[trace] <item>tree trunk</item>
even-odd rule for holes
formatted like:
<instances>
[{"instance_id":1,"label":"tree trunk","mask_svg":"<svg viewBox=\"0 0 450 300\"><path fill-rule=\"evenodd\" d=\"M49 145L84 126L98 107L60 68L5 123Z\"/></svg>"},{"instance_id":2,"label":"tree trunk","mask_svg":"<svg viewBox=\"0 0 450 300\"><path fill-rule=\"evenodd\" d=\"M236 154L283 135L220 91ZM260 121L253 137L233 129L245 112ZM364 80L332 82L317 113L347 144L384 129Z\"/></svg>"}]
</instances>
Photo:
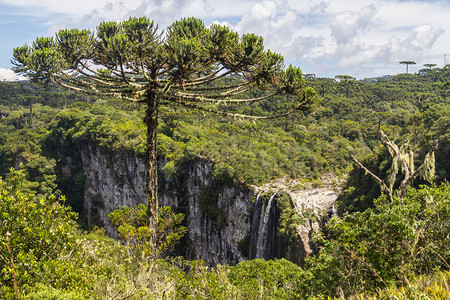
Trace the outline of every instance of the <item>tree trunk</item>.
<instances>
[{"instance_id":1,"label":"tree trunk","mask_svg":"<svg viewBox=\"0 0 450 300\"><path fill-rule=\"evenodd\" d=\"M30 128L33 128L33 104L34 102L31 98L29 101L29 113L30 111L29 124Z\"/></svg>"},{"instance_id":2,"label":"tree trunk","mask_svg":"<svg viewBox=\"0 0 450 300\"><path fill-rule=\"evenodd\" d=\"M153 255L156 255L156 248L157 240L156 242L158 215L158 197L157 193L158 189L157 174L157 137L158 115L158 103L156 95L153 91L150 90L147 95L147 104L148 106L146 111L145 122L147 126L147 139L146 162L146 183L147 205L147 214L149 222L149 228L151 231L150 244Z\"/></svg>"}]
</instances>

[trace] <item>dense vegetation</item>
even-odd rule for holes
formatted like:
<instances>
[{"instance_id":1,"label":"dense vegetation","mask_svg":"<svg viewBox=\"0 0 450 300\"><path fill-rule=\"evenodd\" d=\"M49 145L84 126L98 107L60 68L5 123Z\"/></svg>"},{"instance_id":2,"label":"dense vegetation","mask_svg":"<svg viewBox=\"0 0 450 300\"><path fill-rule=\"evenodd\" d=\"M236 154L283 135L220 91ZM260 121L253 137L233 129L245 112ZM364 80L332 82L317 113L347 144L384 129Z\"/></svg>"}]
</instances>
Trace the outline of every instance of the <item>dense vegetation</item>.
<instances>
[{"instance_id":1,"label":"dense vegetation","mask_svg":"<svg viewBox=\"0 0 450 300\"><path fill-rule=\"evenodd\" d=\"M148 261L142 260L131 248L104 237L100 231L83 232L76 221L76 215L67 208L67 204L82 215L82 196L83 176L80 172L74 177L75 185L69 188L67 182L58 172L58 162L77 144L94 143L107 151L131 151L141 156L145 150L144 145L142 115L146 107L131 107L113 99L92 98L64 92L52 87L41 89L26 83L0 83L0 201L1 208L0 269L2 279L0 293L10 300L18 293L28 299L83 299L91 297L104 298L173 298L254 299L262 298L281 299L359 295L391 298L406 294L408 298L444 299L449 297L448 284L450 278L449 263L450 185L444 182L450 177L450 68L426 69L418 73L359 81L340 76L337 80L319 78L306 81L321 95L313 112L301 112L282 119L263 122L253 122L215 117L206 117L201 113L162 107L158 148L160 157L166 160L164 174L171 177L187 160L205 156L214 162L216 181L233 180L249 184L260 184L284 176L305 181L318 180L322 173L349 174L338 203L342 217L333 219L315 239L321 250L317 256L309 258L304 269L284 260L264 261L258 260L242 262L236 266L208 268L201 263L170 258ZM434 185L418 187L428 182L416 180L402 204L397 200L389 204L380 193L379 186L359 168L353 166L350 155L354 155L370 170L383 179L389 175L390 154L380 143L378 132L381 128L396 143L408 138L420 162L435 139L439 139L439 147L436 151L436 177ZM281 96L255 104L228 108L231 112L244 113L252 110L260 115L288 109L289 100ZM10 167L19 168L20 163L24 164L22 171L10 172Z\"/></svg>"},{"instance_id":2,"label":"dense vegetation","mask_svg":"<svg viewBox=\"0 0 450 300\"><path fill-rule=\"evenodd\" d=\"M0 292L5 299L12 299L22 295L26 299L102 299L117 298L146 299L183 299L188 298L211 299L292 299L330 296L334 297L356 295L367 297L376 293L381 297L406 297L410 299L445 299L450 296L448 285L450 279L448 238L450 215L450 184L409 191L405 203L384 204L381 197L374 208L339 219L334 217L326 228L326 235L316 238L324 246L316 257L309 258L304 269L284 259L268 261L258 259L242 262L235 266L206 267L201 262L170 258L149 261L139 254L141 250L128 243L124 245L105 237L99 230L88 233L81 232L74 221L76 215L63 206L63 198L57 200L54 196L39 198L20 190L25 176L22 171L12 171L5 179L0 181L1 234L0 245L0 269L2 273Z\"/></svg>"},{"instance_id":3,"label":"dense vegetation","mask_svg":"<svg viewBox=\"0 0 450 300\"><path fill-rule=\"evenodd\" d=\"M359 81L352 81L348 90L343 90L343 83L321 78L308 81L321 95L313 113L303 112L273 121L256 122L219 118L206 117L200 113L164 108L159 128L159 154L170 162L166 168L169 173L175 170L178 162L197 156L208 157L217 163L222 162L230 166L230 170L236 178L249 184L265 182L283 176L298 178L302 176L316 177L322 172L345 173L352 169L351 154L359 158L378 153L379 138L378 129L382 130L395 140L408 138L419 155L426 150L433 139L439 137L441 141L436 160L442 158L437 167L439 181L449 177L449 164L444 158L448 145L448 127L450 84L450 68L424 70L419 74L399 75L390 79L378 79L376 84ZM31 161L27 156L36 155L51 157L43 148L69 138L75 143L92 141L102 147L131 151L141 154L145 151L142 118L146 106L139 109L114 100L104 99L80 98L54 89L50 91L36 88L26 83L2 83L0 100L2 119L2 141L0 174L5 174L13 161L20 158ZM231 112L243 113L253 111L260 115L268 114L274 110L286 110L290 103L280 96L257 104L229 108ZM58 102L57 96L64 100ZM31 103L33 108L30 116Z\"/></svg>"}]
</instances>

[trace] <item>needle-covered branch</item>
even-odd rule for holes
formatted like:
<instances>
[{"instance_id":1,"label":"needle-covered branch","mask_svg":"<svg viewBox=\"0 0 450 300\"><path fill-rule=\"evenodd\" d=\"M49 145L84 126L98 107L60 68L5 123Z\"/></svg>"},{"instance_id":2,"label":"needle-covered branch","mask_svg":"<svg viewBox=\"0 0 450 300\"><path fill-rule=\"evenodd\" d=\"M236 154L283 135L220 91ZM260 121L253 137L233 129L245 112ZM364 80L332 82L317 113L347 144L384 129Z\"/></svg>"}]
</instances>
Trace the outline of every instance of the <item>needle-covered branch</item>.
<instances>
[{"instance_id":1,"label":"needle-covered branch","mask_svg":"<svg viewBox=\"0 0 450 300\"><path fill-rule=\"evenodd\" d=\"M299 110L300 109L292 109L287 112L279 114L264 116L259 116L242 114L232 113L225 111L218 110L196 104L191 102L187 102L175 97L168 99L166 99L169 103L172 102L187 108L195 109L206 112L229 117L234 119L238 119L263 120L273 119L285 117Z\"/></svg>"},{"instance_id":2,"label":"needle-covered branch","mask_svg":"<svg viewBox=\"0 0 450 300\"><path fill-rule=\"evenodd\" d=\"M183 93L179 92L174 94L174 96L185 99L191 101L204 102L215 103L219 104L220 103L226 104L227 103L248 103L261 101L272 97L281 93L282 92L278 91L259 97L253 98L249 98L235 99L231 98L227 99L222 98L227 98L232 95L223 96L225 95L217 95L203 96L203 95Z\"/></svg>"}]
</instances>

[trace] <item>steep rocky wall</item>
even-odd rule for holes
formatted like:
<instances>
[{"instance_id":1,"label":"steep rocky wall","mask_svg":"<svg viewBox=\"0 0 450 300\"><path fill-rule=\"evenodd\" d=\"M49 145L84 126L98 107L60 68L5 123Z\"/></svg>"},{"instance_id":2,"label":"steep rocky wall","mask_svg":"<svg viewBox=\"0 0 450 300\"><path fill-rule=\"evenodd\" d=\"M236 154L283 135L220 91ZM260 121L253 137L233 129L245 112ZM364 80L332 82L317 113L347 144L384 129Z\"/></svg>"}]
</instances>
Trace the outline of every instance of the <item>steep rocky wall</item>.
<instances>
[{"instance_id":1,"label":"steep rocky wall","mask_svg":"<svg viewBox=\"0 0 450 300\"><path fill-rule=\"evenodd\" d=\"M169 206L185 214L188 231L186 246L181 250L184 256L194 259L202 259L209 264L234 264L245 259L238 247L240 241L250 234L250 218L252 207L253 192L248 189L228 184L214 184L212 177L212 162L205 160L198 159L186 163L180 171L170 178L165 178L161 170L160 175L159 204ZM115 231L107 216L112 212L124 206L133 207L146 201L144 190L144 159L127 152L106 152L91 144L87 144L79 147L79 152L85 176L84 205L88 224L101 226L109 236L116 236ZM160 171L164 165L164 161L160 161Z\"/></svg>"},{"instance_id":2,"label":"steep rocky wall","mask_svg":"<svg viewBox=\"0 0 450 300\"><path fill-rule=\"evenodd\" d=\"M300 222L296 226L296 237L287 244L284 253L289 259L303 266L305 258L316 253L315 245L312 241L312 236L314 232L318 232L321 228L331 216L336 214L334 207L339 191L340 181L331 174L324 174L321 180L320 186L315 186L311 183L300 183L299 181L282 178L258 187L254 187L255 190L276 193L282 191L288 195L291 207L300 218Z\"/></svg>"},{"instance_id":3,"label":"steep rocky wall","mask_svg":"<svg viewBox=\"0 0 450 300\"><path fill-rule=\"evenodd\" d=\"M211 265L218 264L234 264L245 259L244 255L238 248L239 243L250 233L250 218L253 194L250 190L225 183L218 183L213 180L213 170L211 162L204 160L195 160L187 163L181 170L182 174L166 181L165 188L160 188L160 200L162 205L178 205L180 212L183 205L186 209L188 236L188 253L185 253L186 257L194 259L202 259ZM180 189L183 193L172 193Z\"/></svg>"},{"instance_id":4,"label":"steep rocky wall","mask_svg":"<svg viewBox=\"0 0 450 300\"><path fill-rule=\"evenodd\" d=\"M159 205L171 206L174 210L185 214L185 222L188 232L178 253L190 259L203 259L208 265L223 264L234 264L249 258L270 258L284 256L289 249L301 249L295 255L289 254L292 259L301 263L305 256L311 254L310 239L311 231L320 224L305 217L305 225L298 227L299 245L289 246L277 235L278 219L280 215L275 196L269 210L266 202L256 201L257 195L262 191L269 195L278 192L288 191L293 207L302 216L311 211L320 218L326 214L326 210L336 198L333 191L310 189L304 190L300 193L289 191L289 185L268 185L250 188L236 184L231 181L219 181L213 177L213 163L205 159L194 159L187 162L174 174L168 179L162 171L165 161L161 160L159 164ZM136 157L132 152L117 152L105 151L92 144L77 145L73 157L66 157L61 167L63 175L68 177L73 176L73 162L78 161L84 174L84 210L88 224L103 227L108 235L115 237L116 233L108 218L109 213L124 206L133 207L146 201L144 190L144 176L145 166L143 157ZM324 193L325 197L311 198L307 191L313 193ZM270 232L269 238L260 239L266 232Z\"/></svg>"},{"instance_id":5,"label":"steep rocky wall","mask_svg":"<svg viewBox=\"0 0 450 300\"><path fill-rule=\"evenodd\" d=\"M91 144L86 144L79 147L79 152L85 176L84 201L84 207L88 224L104 227L106 233L111 236L115 236L115 231L112 225L109 221L108 215L115 210L125 206L134 207L138 204L145 203L146 196L144 190L144 179L145 169L144 160L127 152L105 152L96 147Z\"/></svg>"}]
</instances>

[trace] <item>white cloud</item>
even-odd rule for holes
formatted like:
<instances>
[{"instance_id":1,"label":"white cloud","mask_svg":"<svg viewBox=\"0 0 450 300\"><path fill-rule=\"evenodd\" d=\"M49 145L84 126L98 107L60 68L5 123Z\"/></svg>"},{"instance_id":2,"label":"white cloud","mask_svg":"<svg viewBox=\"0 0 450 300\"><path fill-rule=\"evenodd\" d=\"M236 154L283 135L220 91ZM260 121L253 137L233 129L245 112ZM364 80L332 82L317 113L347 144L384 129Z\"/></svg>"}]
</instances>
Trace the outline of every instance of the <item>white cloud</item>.
<instances>
[{"instance_id":1,"label":"white cloud","mask_svg":"<svg viewBox=\"0 0 450 300\"><path fill-rule=\"evenodd\" d=\"M286 56L292 54L298 51L302 52L307 49L310 49L317 45L317 40L321 40L321 37L315 37L310 35L306 36L303 43L298 42L304 37L298 30L306 25L306 21L301 15L297 14L294 10L282 3L277 3L273 1L265 1L263 2L254 4L235 27L241 33L251 32L264 37L265 46L270 49L281 53ZM291 51L296 49L297 51Z\"/></svg>"},{"instance_id":2,"label":"white cloud","mask_svg":"<svg viewBox=\"0 0 450 300\"><path fill-rule=\"evenodd\" d=\"M92 28L104 20L122 20L132 16L146 16L155 20L161 29L182 17L196 16L203 19L207 25L212 22L228 25L242 34L250 32L263 36L266 47L285 56L286 62L317 69L318 76L334 76L333 71L340 74L377 76L382 74L369 74L374 69L384 65L387 73L391 73L390 68L395 68L399 60L414 59L419 65L423 59L427 64L431 59L444 55L450 39L450 24L447 19L450 14L450 5L448 1L402 0L344 0L340 1L322 0L229 0L222 1L204 0L89 0L66 1L54 0L0 0L0 4L15 6L32 15L39 16L45 22L49 36L58 29L70 26L85 28Z\"/></svg>"},{"instance_id":3,"label":"white cloud","mask_svg":"<svg viewBox=\"0 0 450 300\"><path fill-rule=\"evenodd\" d=\"M0 69L0 81L10 81L23 80L25 79L21 76L16 75L11 69L1 68Z\"/></svg>"},{"instance_id":4,"label":"white cloud","mask_svg":"<svg viewBox=\"0 0 450 300\"><path fill-rule=\"evenodd\" d=\"M374 5L370 5L363 8L359 12L353 11L345 11L337 15L334 20L330 25L332 33L338 44L343 44L347 43L355 36L359 33L365 30L367 26L376 12L376 8Z\"/></svg>"},{"instance_id":5,"label":"white cloud","mask_svg":"<svg viewBox=\"0 0 450 300\"><path fill-rule=\"evenodd\" d=\"M305 1L291 0L287 0L287 6L291 8L300 14L318 14L325 13L330 4L330 0L309 0Z\"/></svg>"}]
</instances>

